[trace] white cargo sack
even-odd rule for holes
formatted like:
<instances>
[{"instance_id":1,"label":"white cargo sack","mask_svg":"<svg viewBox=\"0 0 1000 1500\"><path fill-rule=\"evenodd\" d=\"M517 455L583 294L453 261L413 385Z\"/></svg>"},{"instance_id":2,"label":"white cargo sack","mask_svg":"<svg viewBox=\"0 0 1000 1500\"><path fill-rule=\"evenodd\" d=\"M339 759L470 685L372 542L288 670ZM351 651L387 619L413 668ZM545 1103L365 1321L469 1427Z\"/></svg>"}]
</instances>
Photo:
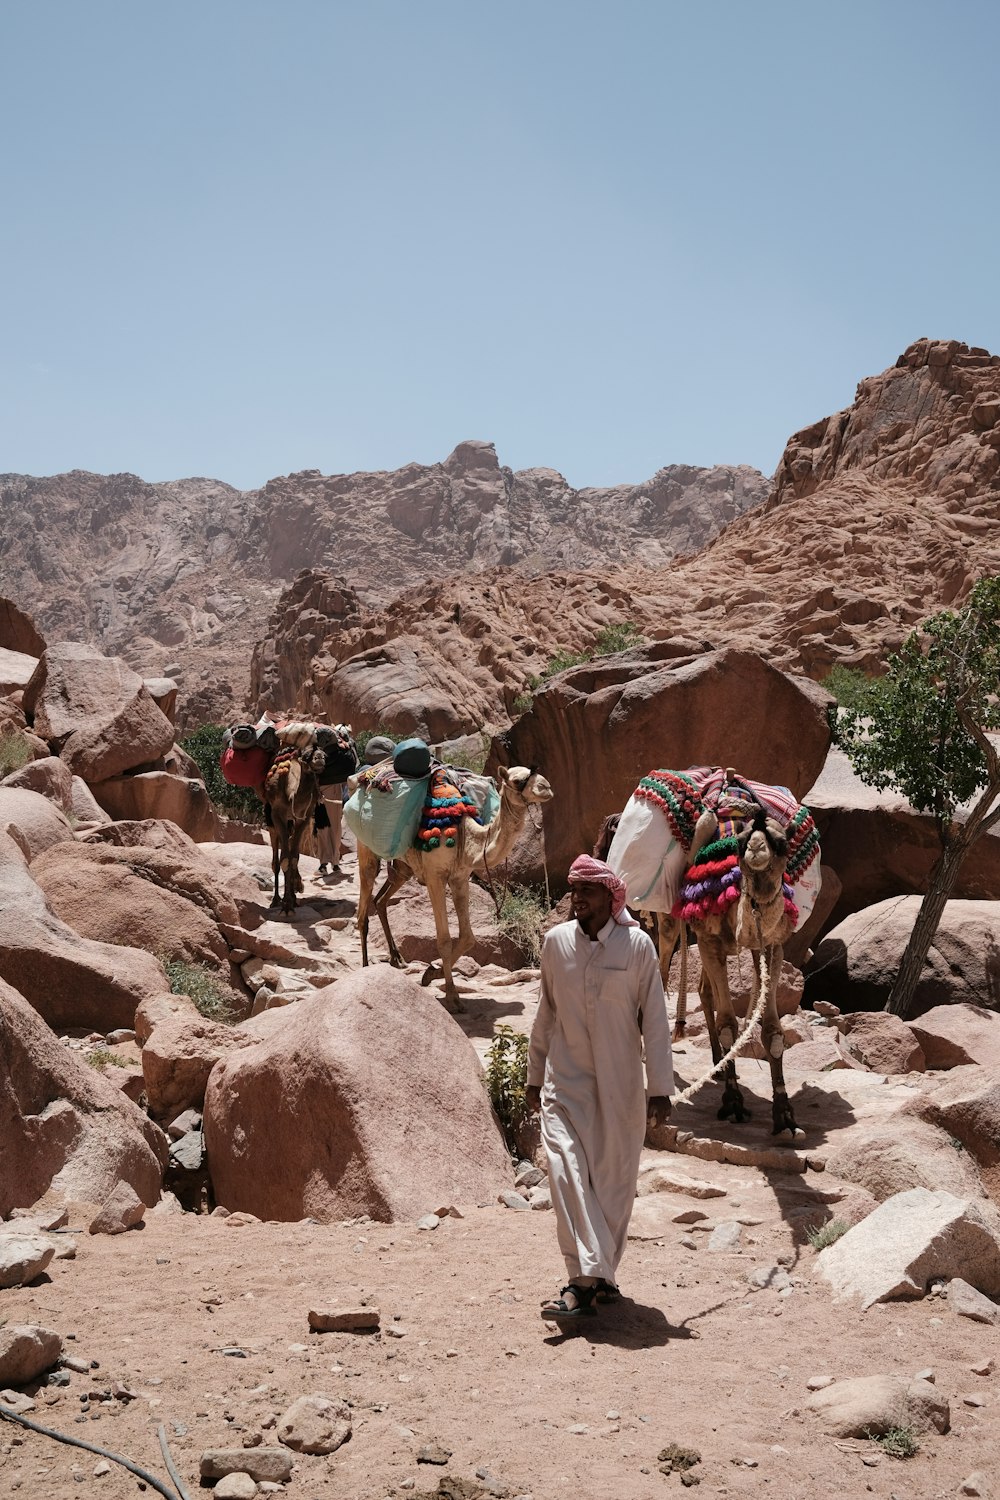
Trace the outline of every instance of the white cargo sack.
<instances>
[{"instance_id":1,"label":"white cargo sack","mask_svg":"<svg viewBox=\"0 0 1000 1500\"><path fill-rule=\"evenodd\" d=\"M678 843L662 810L649 800L632 796L624 809L607 856L607 864L626 882L628 906L637 909L669 913L674 905L679 884L687 863L687 851Z\"/></svg>"}]
</instances>

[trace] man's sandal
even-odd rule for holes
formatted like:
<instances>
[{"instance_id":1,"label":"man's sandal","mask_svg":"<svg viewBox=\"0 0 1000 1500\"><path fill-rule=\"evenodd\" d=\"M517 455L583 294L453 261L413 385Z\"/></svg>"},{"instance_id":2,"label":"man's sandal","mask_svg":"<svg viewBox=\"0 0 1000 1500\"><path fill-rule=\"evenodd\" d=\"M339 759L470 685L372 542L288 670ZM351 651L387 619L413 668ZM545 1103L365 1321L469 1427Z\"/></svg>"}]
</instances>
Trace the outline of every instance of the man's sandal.
<instances>
[{"instance_id":1,"label":"man's sandal","mask_svg":"<svg viewBox=\"0 0 1000 1500\"><path fill-rule=\"evenodd\" d=\"M548 1300L542 1305L541 1316L544 1320L558 1322L597 1315L593 1304L596 1292L596 1287L584 1287L571 1283L563 1288L559 1296Z\"/></svg>"},{"instance_id":2,"label":"man's sandal","mask_svg":"<svg viewBox=\"0 0 1000 1500\"><path fill-rule=\"evenodd\" d=\"M595 1290L595 1300L600 1304L607 1304L617 1302L621 1299L621 1291L614 1283L602 1278L597 1283Z\"/></svg>"}]
</instances>

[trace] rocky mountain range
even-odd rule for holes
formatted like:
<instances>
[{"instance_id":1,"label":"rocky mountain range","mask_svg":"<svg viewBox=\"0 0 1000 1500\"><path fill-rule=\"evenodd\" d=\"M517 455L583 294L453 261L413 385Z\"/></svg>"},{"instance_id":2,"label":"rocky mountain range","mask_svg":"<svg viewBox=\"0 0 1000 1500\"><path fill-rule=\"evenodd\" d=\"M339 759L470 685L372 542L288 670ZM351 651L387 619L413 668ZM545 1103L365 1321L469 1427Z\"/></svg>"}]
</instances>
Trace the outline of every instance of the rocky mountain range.
<instances>
[{"instance_id":1,"label":"rocky mountain range","mask_svg":"<svg viewBox=\"0 0 1000 1500\"><path fill-rule=\"evenodd\" d=\"M248 692L247 662L283 587L305 568L325 570L346 581L356 610L377 611L417 579L463 576L501 567L529 577L554 569L624 564L640 544L647 560L659 564L699 548L729 522L765 499L769 482L754 468L667 466L643 484L575 491L555 470L503 468L491 443L464 442L441 464L408 466L393 472L324 476L314 469L271 480L258 491L239 491L217 480L196 478L151 485L131 474L99 475L77 471L45 478L0 475L0 589L30 613L49 640L65 638L89 642L149 672L181 676L184 688L182 718L189 724L241 710Z\"/></svg>"},{"instance_id":2,"label":"rocky mountain range","mask_svg":"<svg viewBox=\"0 0 1000 1500\"><path fill-rule=\"evenodd\" d=\"M523 711L561 651L594 656L608 627L627 627L657 648L667 642L673 657L729 646L761 653L775 666L820 678L837 663L875 672L920 618L961 600L978 577L1000 571L1000 357L959 343L918 340L891 369L861 382L853 405L790 438L766 502L743 513L695 555L658 564L645 546L599 570L551 573L528 580L504 568L404 591L388 609L363 610L357 597L320 572L303 575L284 593L253 661L254 698L275 706L296 703L321 715L442 737L476 727L503 728ZM592 671L579 665L566 691L587 693Z\"/></svg>"}]
</instances>

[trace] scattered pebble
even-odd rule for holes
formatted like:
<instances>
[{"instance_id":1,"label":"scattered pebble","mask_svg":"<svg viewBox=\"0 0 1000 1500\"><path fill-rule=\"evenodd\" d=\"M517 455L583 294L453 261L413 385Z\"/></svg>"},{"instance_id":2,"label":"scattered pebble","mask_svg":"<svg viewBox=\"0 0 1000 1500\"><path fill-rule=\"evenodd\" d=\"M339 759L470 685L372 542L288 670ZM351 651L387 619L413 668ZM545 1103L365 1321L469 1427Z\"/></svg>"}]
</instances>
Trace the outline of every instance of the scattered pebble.
<instances>
[{"instance_id":1,"label":"scattered pebble","mask_svg":"<svg viewBox=\"0 0 1000 1500\"><path fill-rule=\"evenodd\" d=\"M418 1452L416 1458L417 1463L443 1466L447 1464L453 1452L437 1442L424 1445Z\"/></svg>"}]
</instances>

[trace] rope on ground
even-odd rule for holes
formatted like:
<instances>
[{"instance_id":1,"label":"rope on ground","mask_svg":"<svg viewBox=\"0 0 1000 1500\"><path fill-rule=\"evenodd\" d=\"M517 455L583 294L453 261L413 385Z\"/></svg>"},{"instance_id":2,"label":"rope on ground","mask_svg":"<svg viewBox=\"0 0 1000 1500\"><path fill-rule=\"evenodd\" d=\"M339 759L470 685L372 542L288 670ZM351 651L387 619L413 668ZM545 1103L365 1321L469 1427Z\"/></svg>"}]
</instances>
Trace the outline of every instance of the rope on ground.
<instances>
[{"instance_id":1,"label":"rope on ground","mask_svg":"<svg viewBox=\"0 0 1000 1500\"><path fill-rule=\"evenodd\" d=\"M42 1425L18 1413L5 1404L0 1403L0 1418L15 1422L31 1430L56 1440L82 1449L118 1463L155 1489L166 1500L191 1500L183 1492L179 1495L155 1476L130 1460L110 1450Z\"/></svg>"},{"instance_id":2,"label":"rope on ground","mask_svg":"<svg viewBox=\"0 0 1000 1500\"><path fill-rule=\"evenodd\" d=\"M163 1458L171 1479L176 1487L180 1500L192 1500L174 1463L168 1444L164 1425L161 1421L157 1428L158 1437Z\"/></svg>"},{"instance_id":3,"label":"rope on ground","mask_svg":"<svg viewBox=\"0 0 1000 1500\"><path fill-rule=\"evenodd\" d=\"M760 1019L766 1003L769 983L769 972L763 949L761 949L759 961L759 974L760 984L757 1002L742 1031L728 1051L714 1065L692 1084L679 1093L672 1096L672 1104L687 1103L699 1089L709 1082L740 1052L749 1044L754 1027Z\"/></svg>"}]
</instances>

